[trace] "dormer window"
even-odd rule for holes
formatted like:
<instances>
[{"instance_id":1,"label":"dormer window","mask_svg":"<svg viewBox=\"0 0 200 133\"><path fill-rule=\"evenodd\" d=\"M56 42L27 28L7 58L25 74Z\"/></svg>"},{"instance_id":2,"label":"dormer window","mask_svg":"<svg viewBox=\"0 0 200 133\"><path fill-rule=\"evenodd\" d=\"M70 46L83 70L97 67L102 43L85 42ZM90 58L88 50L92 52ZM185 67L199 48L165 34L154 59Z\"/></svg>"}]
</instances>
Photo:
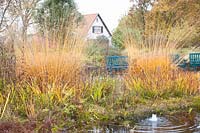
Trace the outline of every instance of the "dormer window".
<instances>
[{"instance_id":1,"label":"dormer window","mask_svg":"<svg viewBox=\"0 0 200 133\"><path fill-rule=\"evenodd\" d=\"M92 27L93 31L92 32L96 34L100 34L103 33L103 26L94 26Z\"/></svg>"}]
</instances>

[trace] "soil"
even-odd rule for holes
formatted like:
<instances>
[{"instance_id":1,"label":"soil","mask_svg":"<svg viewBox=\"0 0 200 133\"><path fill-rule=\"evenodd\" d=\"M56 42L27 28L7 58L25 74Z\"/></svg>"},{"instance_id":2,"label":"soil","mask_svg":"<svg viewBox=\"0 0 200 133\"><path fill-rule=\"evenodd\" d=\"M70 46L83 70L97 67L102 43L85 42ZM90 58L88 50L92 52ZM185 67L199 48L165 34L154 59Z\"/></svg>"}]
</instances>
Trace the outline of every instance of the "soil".
<instances>
[{"instance_id":1,"label":"soil","mask_svg":"<svg viewBox=\"0 0 200 133\"><path fill-rule=\"evenodd\" d=\"M36 128L36 123L34 122L26 122L22 124L23 123L13 122L0 122L0 133L34 133L34 129Z\"/></svg>"}]
</instances>

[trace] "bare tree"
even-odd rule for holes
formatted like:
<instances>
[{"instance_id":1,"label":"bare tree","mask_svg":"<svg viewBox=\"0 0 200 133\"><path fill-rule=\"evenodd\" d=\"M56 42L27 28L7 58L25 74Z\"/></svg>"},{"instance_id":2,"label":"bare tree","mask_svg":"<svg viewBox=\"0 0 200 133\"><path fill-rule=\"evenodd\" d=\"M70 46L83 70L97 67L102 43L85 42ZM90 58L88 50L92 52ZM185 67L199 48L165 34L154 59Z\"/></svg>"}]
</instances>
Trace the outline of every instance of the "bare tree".
<instances>
[{"instance_id":1,"label":"bare tree","mask_svg":"<svg viewBox=\"0 0 200 133\"><path fill-rule=\"evenodd\" d=\"M4 31L6 29L13 23L15 19L9 18L8 12L12 2L12 0L0 0L0 33Z\"/></svg>"},{"instance_id":2,"label":"bare tree","mask_svg":"<svg viewBox=\"0 0 200 133\"><path fill-rule=\"evenodd\" d=\"M36 8L37 3L41 0L13 0L11 5L12 7L10 11L13 16L17 15L20 20L22 23L22 31L21 36L22 34L22 39L23 43L26 43L27 39L27 32L30 25L33 24L32 18L33 18L34 11Z\"/></svg>"}]
</instances>

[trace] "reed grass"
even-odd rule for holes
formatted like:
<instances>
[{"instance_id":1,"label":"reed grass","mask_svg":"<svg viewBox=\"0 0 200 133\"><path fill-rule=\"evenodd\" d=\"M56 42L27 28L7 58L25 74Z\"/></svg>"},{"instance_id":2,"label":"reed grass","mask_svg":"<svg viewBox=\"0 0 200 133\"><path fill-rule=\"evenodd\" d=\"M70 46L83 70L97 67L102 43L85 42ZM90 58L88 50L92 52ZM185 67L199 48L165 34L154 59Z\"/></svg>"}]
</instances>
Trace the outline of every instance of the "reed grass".
<instances>
[{"instance_id":1,"label":"reed grass","mask_svg":"<svg viewBox=\"0 0 200 133\"><path fill-rule=\"evenodd\" d=\"M170 31L166 29L165 31L157 29L155 32L147 28L147 35L145 36L145 40L140 40L127 33L127 37L125 40L125 44L126 48L129 58L129 66L128 75L125 80L127 87L135 92L135 94L146 98L171 97L177 96L192 95L199 93L199 85L200 87L199 77L198 73L194 72L186 71L183 70L177 66L179 62L173 62L172 55L174 54L185 45L184 42L185 39L189 38L192 33L195 30L193 26L186 26L188 25L182 26L177 25L170 29Z\"/></svg>"},{"instance_id":2,"label":"reed grass","mask_svg":"<svg viewBox=\"0 0 200 133\"><path fill-rule=\"evenodd\" d=\"M137 38L128 32L124 41L129 59L129 68L125 76L113 77L106 75L94 73L88 76L83 71L86 58L85 51L85 40L76 35L72 34L71 29L67 33L65 38L51 38L47 36L38 35L33 37L15 51L17 56L16 73L17 80L12 84L0 83L0 118L3 119L17 118L25 120L36 121L40 124L47 121L51 123L48 128L55 129L55 133L59 127L63 128L80 124L84 125L90 122L93 123L97 121L113 120L119 117L118 121L122 120L124 116L129 116L139 104L143 104L147 107L146 103L152 104L151 100L159 98L164 99L198 95L200 91L199 73L189 71L185 71L179 68L176 63L172 61L171 56L184 46L184 39L189 37L193 31L193 27L187 26L176 26L165 31L157 29L156 31L147 30L145 40L141 40L141 37ZM94 79L90 80L91 76ZM38 129L42 128L39 125Z\"/></svg>"},{"instance_id":3,"label":"reed grass","mask_svg":"<svg viewBox=\"0 0 200 133\"><path fill-rule=\"evenodd\" d=\"M81 39L76 36L68 36L64 44L61 44L55 40L50 40L49 42L48 38L40 37L40 36L35 39L31 40L30 44L24 46L23 51L23 53L18 50L19 51L17 63L17 77L22 81L26 81L30 83L34 83L37 84L42 91L48 91L48 86L54 86L56 85L62 87L67 86L72 87L78 85L80 80L80 74L83 68L85 57L84 52L83 54L84 48L84 40Z\"/></svg>"}]
</instances>

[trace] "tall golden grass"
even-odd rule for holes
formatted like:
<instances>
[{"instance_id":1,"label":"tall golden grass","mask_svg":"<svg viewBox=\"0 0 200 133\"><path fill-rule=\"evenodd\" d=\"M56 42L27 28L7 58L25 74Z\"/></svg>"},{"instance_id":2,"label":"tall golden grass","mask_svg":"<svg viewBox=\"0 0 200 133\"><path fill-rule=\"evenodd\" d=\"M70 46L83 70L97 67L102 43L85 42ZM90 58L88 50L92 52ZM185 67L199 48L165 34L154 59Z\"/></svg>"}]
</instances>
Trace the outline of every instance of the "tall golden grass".
<instances>
[{"instance_id":1,"label":"tall golden grass","mask_svg":"<svg viewBox=\"0 0 200 133\"><path fill-rule=\"evenodd\" d=\"M176 63L172 61L172 55L177 53L176 52L184 46L184 40L191 36L192 32L195 30L193 26L188 26L186 25L181 27L177 25L169 30L167 28L165 32L158 29L155 31L148 30L148 34L145 36L145 40L139 40L127 33L127 37L124 42L125 42L126 49L129 57L129 66L128 75L126 78L126 82L128 87L135 91L139 94L146 95L151 95L154 97L168 95L178 95L191 94L195 94L199 93L199 89L200 85L198 73L181 70Z\"/></svg>"},{"instance_id":2,"label":"tall golden grass","mask_svg":"<svg viewBox=\"0 0 200 133\"><path fill-rule=\"evenodd\" d=\"M22 50L18 50L17 57L17 77L22 81L33 83L38 85L42 91L47 91L49 87L53 86L68 87L73 87L80 84L76 81L80 81L80 73L83 67L84 59L85 61L84 49L85 45L83 39L77 36L73 35L74 36L68 35L65 39L62 44L57 40L51 40L47 37L43 37L39 36L35 37L28 42L24 46Z\"/></svg>"}]
</instances>

